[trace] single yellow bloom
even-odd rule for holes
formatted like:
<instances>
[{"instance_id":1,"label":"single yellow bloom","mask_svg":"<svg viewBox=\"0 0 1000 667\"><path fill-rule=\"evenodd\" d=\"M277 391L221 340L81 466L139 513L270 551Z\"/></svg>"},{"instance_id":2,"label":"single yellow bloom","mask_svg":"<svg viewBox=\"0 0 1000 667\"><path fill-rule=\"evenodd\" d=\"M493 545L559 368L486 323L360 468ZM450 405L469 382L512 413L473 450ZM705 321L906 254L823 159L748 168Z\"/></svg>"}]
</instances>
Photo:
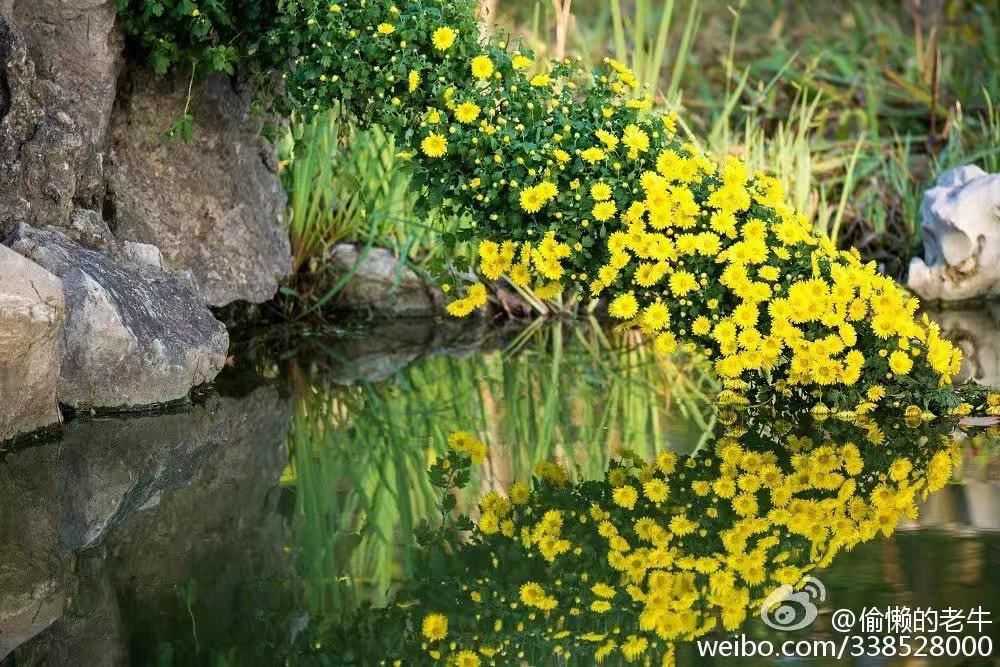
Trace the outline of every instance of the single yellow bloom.
<instances>
[{"instance_id":1,"label":"single yellow bloom","mask_svg":"<svg viewBox=\"0 0 1000 667\"><path fill-rule=\"evenodd\" d=\"M443 51L449 49L454 43L458 34L455 30L449 27L443 27L436 29L432 36L432 43L436 50Z\"/></svg>"},{"instance_id":2,"label":"single yellow bloom","mask_svg":"<svg viewBox=\"0 0 1000 667\"><path fill-rule=\"evenodd\" d=\"M488 78L494 73L494 66L490 58L484 55L480 55L473 58L470 65L472 74L476 79L483 80Z\"/></svg>"},{"instance_id":3,"label":"single yellow bloom","mask_svg":"<svg viewBox=\"0 0 1000 667\"><path fill-rule=\"evenodd\" d=\"M437 158L443 156L447 151L447 139L442 135L434 133L430 133L421 143L421 148L425 155L432 158Z\"/></svg>"}]
</instances>

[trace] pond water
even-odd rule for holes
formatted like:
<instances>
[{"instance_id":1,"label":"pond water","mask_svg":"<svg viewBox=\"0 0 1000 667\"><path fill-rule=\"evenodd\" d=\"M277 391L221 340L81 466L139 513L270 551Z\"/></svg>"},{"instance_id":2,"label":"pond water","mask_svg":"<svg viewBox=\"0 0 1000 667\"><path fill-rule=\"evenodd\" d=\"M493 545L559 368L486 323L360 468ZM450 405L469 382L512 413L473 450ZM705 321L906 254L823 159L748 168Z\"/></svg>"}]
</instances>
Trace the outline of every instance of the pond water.
<instances>
[{"instance_id":1,"label":"pond water","mask_svg":"<svg viewBox=\"0 0 1000 667\"><path fill-rule=\"evenodd\" d=\"M791 485L808 520L785 529L748 529L752 564L733 565L745 580L721 587L743 601L724 603L731 616L742 608L738 631L755 640L838 639L837 610L912 609L1000 610L1000 480L999 439L985 430L956 431L952 424L880 423L866 427L781 415L733 416L706 403L715 382L702 362L688 358L656 359L631 335L560 322L499 331L478 323L445 326L416 320L356 331L297 331L255 339L236 350L236 365L187 405L131 417L78 415L58 437L0 452L0 665L169 665L380 664L374 656L405 657L403 664L424 664L475 643L482 664L560 665L551 646L565 647L569 664L595 664L594 650L614 642L606 664L621 664L629 635L640 634L638 617L626 613L590 614L591 589L608 556L584 549L554 578L540 557L501 567L491 545L450 552L441 564L410 548L423 520L440 526L442 493L431 482L428 466L448 455L448 434L465 429L488 442L488 454L454 498L455 511L479 517L478 500L487 491L507 492L516 480L530 480L537 463L554 460L564 465L568 480L545 501L562 512L566 535L586 524L587 498L622 485L603 481L634 451L634 461L672 461L664 522L681 513L696 526L657 567L671 574L670 612L649 624L696 623L674 649L679 664L780 664L793 658L704 657L693 639L723 639L733 633L691 611L722 595L711 574L733 551L726 535L746 517L728 510L736 494L754 496L754 514L781 508L762 472L734 494L711 485L722 476L769 466ZM815 577L825 590L814 622L791 632L764 625L758 607L782 568ZM573 585L584 591L580 612L558 622L517 597L526 581L538 582L566 608L573 594L552 590ZM963 463L943 489L906 498L906 485L932 477L942 461ZM439 645L420 636L420 623L430 610L448 614L450 634ZM996 644L999 632L987 623L956 633ZM653 640L636 662L658 665L668 643ZM941 657L941 664L994 664L990 657ZM912 467L898 481L888 466L904 455ZM851 657L850 646L843 660L879 665L895 658ZM824 445L841 458L826 468L816 450ZM848 447L854 446L862 472L850 471ZM834 658L797 658L796 663L833 664ZM879 498L879 485L896 491L888 505ZM627 574L614 603L625 609ZM846 538L843 520L852 517L855 533ZM652 472L636 472L640 491ZM592 649L567 648L575 641L593 643ZM854 548L830 548L841 537ZM838 490L851 477L852 493Z\"/></svg>"}]
</instances>

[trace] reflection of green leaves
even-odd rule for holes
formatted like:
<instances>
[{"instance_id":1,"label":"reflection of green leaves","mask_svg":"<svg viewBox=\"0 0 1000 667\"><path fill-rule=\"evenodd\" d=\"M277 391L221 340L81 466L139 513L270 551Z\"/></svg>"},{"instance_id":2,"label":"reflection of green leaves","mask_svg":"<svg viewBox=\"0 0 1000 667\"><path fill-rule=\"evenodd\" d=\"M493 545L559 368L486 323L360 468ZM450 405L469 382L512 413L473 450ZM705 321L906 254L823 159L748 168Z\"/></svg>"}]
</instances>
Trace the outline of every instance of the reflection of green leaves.
<instances>
[{"instance_id":1,"label":"reflection of green leaves","mask_svg":"<svg viewBox=\"0 0 1000 667\"><path fill-rule=\"evenodd\" d=\"M184 582L176 586L175 589L179 597L185 606L191 621L191 630L196 652L200 652L199 642L197 632L197 623L193 611L193 607L197 600L198 595L196 582L193 578L189 578Z\"/></svg>"},{"instance_id":2,"label":"reflection of green leaves","mask_svg":"<svg viewBox=\"0 0 1000 667\"><path fill-rule=\"evenodd\" d=\"M651 350L579 322L573 329L548 324L531 329L511 342L509 352L484 351L465 356L426 356L383 381L346 387L326 384L323 369L333 365L343 370L343 354L332 341L324 341L319 357L307 362L315 370L301 394L288 448L296 475L296 544L311 611L323 618L341 618L366 603L382 604L398 579L414 576L418 559L401 545L454 545L473 524L465 514L489 484L529 478L536 462L564 456L574 478L599 478L615 445L626 444L645 458L665 449L689 450L711 422L703 399L713 380L695 361L682 357L666 360L653 357ZM489 437L491 466L470 466L468 455L447 448L447 434L456 430L468 430ZM363 539L348 555L339 551L337 535L359 533ZM442 529L442 506L448 515Z\"/></svg>"}]
</instances>

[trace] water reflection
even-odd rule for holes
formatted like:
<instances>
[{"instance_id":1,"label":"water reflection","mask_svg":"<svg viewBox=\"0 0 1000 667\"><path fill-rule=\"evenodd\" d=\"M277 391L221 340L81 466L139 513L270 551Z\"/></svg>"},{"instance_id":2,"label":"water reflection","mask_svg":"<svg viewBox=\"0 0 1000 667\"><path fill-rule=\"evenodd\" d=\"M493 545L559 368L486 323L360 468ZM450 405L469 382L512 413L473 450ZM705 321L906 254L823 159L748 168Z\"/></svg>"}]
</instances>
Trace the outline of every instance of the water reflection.
<instances>
[{"instance_id":1,"label":"water reflection","mask_svg":"<svg viewBox=\"0 0 1000 667\"><path fill-rule=\"evenodd\" d=\"M687 642L712 632L737 630L776 586L798 584L808 572L830 565L838 554L877 537L889 537L903 517L917 518L917 502L944 487L962 451L949 422L911 424L889 420L849 423L830 419L823 423L770 413L721 414L712 438L691 455L665 451L650 459L625 449L601 478L572 481L556 461L536 466L534 484L515 483L506 495L490 492L480 502L476 527L449 512L418 530L420 565L395 596L396 606L357 614L345 636L366 637L337 658L365 665L398 658L406 663L441 660L471 665L484 661L506 664L629 662L672 655L678 642ZM430 475L445 492L442 510L450 510L449 491L465 485L468 457L454 449L430 467Z\"/></svg>"},{"instance_id":2,"label":"water reflection","mask_svg":"<svg viewBox=\"0 0 1000 667\"><path fill-rule=\"evenodd\" d=\"M703 664L684 639L698 631L717 637L743 617L741 632L766 633L753 608L775 583L811 572L823 579L837 607L907 602L1000 609L993 569L999 564L996 441L983 429L965 436L943 421L915 425L883 420L860 425L771 413L719 414L704 400L713 382L694 359L656 360L632 337L579 326L551 326L525 332L394 325L374 333L311 335L245 350L214 392L178 412L125 419L77 419L60 441L7 453L0 464L0 657L2 665L149 664L379 664L399 656L407 664L448 662L468 648L482 664L526 664L593 664L596 651L614 642L604 663L623 662L622 646L647 644L638 661L658 660L673 641L679 662ZM462 428L489 443L489 454L462 488L443 493L427 470L449 456L448 435ZM566 481L550 467L527 502L504 509L511 487L546 461L559 462ZM421 633L430 613L447 614L449 634L434 643ZM928 492L961 457L960 483ZM808 632L829 633L828 609ZM464 513L481 527L470 532L455 521ZM610 599L593 592L597 582L614 589ZM590 609L608 599L609 612Z\"/></svg>"}]
</instances>

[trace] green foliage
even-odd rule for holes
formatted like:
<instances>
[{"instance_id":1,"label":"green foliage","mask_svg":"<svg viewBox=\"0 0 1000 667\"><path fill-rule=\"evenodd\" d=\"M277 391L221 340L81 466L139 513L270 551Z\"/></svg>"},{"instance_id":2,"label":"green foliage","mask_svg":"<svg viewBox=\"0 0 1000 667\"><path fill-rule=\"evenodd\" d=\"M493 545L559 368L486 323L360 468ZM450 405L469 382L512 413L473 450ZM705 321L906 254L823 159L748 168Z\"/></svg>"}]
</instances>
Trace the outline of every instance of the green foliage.
<instances>
[{"instance_id":1,"label":"green foliage","mask_svg":"<svg viewBox=\"0 0 1000 667\"><path fill-rule=\"evenodd\" d=\"M202 73L217 72L234 73L236 65L244 63L256 50L254 45L272 18L275 3L268 0L147 0L116 0L120 25L124 33L146 53L151 66L157 74L163 76L175 68L195 69Z\"/></svg>"}]
</instances>

